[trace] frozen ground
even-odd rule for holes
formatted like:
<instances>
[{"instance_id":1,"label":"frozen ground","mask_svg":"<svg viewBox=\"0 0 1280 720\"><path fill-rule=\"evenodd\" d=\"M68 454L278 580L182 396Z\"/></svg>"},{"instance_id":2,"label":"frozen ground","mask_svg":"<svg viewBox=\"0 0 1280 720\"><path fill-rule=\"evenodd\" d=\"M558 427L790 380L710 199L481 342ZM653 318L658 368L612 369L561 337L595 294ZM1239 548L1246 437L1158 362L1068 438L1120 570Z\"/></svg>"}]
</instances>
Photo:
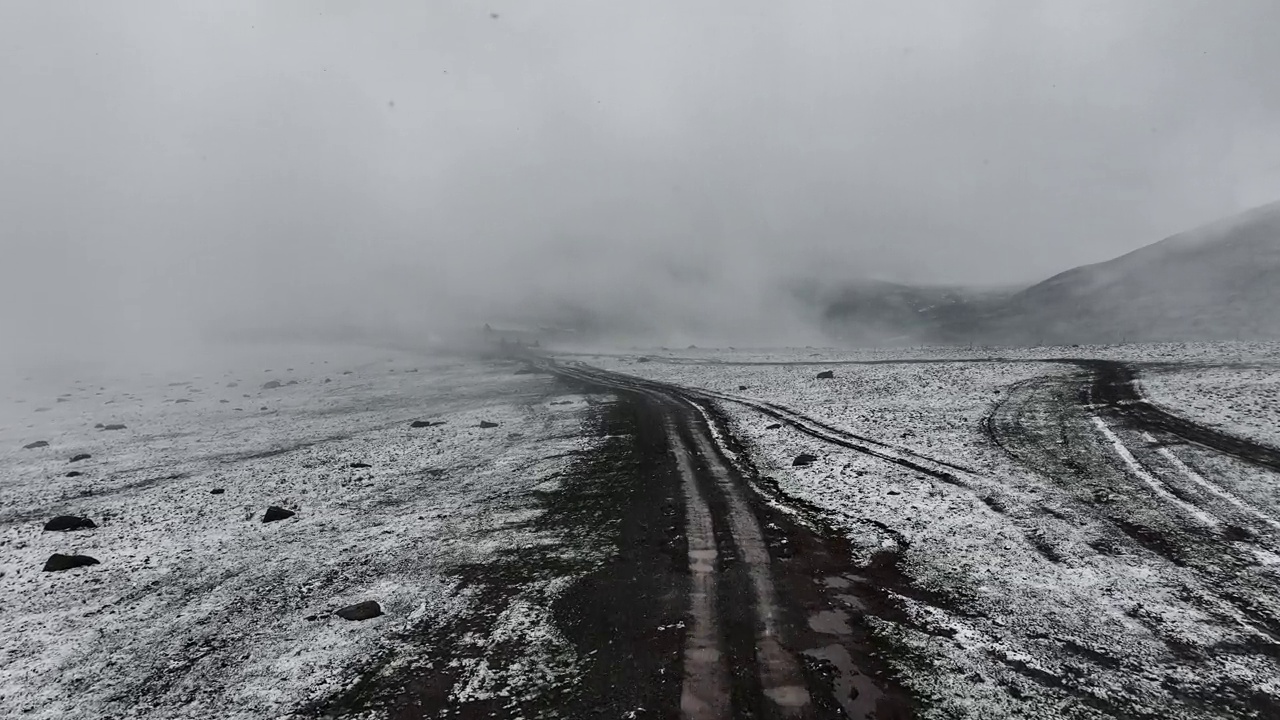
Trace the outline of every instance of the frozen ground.
<instances>
[{"instance_id":1,"label":"frozen ground","mask_svg":"<svg viewBox=\"0 0 1280 720\"><path fill-rule=\"evenodd\" d=\"M1039 358L1100 357L1147 363L1260 363L1276 357L1276 346L1266 344L833 353L828 351L663 351L573 357L594 366L713 392L783 504L810 505L852 539L862 572L839 582L878 582L876 568L889 563L903 572L903 585L887 589L905 618L874 616L851 600L847 614L878 633L927 717L1274 717L1280 712L1280 503L1275 473L1170 437L1154 435L1086 402L1092 378L1080 367ZM1186 414L1230 418L1229 428L1264 428L1273 416L1271 375L1217 368L1204 384L1213 388ZM1168 371L1152 390L1163 404L1182 412L1185 397L1158 383L1182 376ZM816 438L801 426L872 451L862 452ZM841 364L898 358L951 362ZM802 451L818 458L808 467L791 466ZM782 424L760 408L799 420ZM1009 362L958 362L993 355ZM814 377L825 368L835 371L830 381Z\"/></svg>"},{"instance_id":2,"label":"frozen ground","mask_svg":"<svg viewBox=\"0 0 1280 720\"><path fill-rule=\"evenodd\" d=\"M1269 362L1223 365L1211 363L1169 367L1146 373L1143 378L1143 386L1152 400L1205 424L1280 448L1280 358Z\"/></svg>"},{"instance_id":3,"label":"frozen ground","mask_svg":"<svg viewBox=\"0 0 1280 720\"><path fill-rule=\"evenodd\" d=\"M345 692L373 667L385 674L416 661L422 632L468 610L474 593L459 589L458 571L512 549L552 543L528 521L540 511L534 495L554 486L570 457L591 442L582 432L586 398L553 394L554 381L539 375L514 375L515 365L389 353L284 347L264 362L255 350L197 374L90 376L56 386L37 376L10 389L0 426L0 716L39 718L264 718L308 711ZM566 671L574 659L542 618L559 585L549 581L538 592L515 598L489 641L522 647L525 672L510 678L485 666L482 652L457 671L459 693L507 693L510 687ZM334 609L366 599L379 601L386 615L358 623L337 618ZM101 564L62 572L40 571L52 553L87 554ZM71 532L43 532L45 520L63 514L87 516L98 528ZM297 512L291 519L265 524L260 519L270 504ZM409 428L416 418L445 423L427 428ZM95 429L98 424L125 424L122 430ZM22 449L33 441L47 441L48 447Z\"/></svg>"}]
</instances>

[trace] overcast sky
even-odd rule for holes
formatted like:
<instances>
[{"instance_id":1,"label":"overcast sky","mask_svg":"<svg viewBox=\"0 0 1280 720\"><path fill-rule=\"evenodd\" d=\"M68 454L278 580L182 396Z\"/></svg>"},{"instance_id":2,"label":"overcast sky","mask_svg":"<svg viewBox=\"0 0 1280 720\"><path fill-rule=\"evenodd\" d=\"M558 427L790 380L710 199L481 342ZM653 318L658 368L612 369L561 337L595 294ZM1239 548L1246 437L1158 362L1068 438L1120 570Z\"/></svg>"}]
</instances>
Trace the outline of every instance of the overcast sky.
<instances>
[{"instance_id":1,"label":"overcast sky","mask_svg":"<svg viewBox=\"0 0 1280 720\"><path fill-rule=\"evenodd\" d=\"M1269 0L827 2L526 0L377 2L223 0L168 2L10 0L0 4L0 317L6 337L51 344L53 337L171 333L253 317L395 321L488 299L495 307L545 297L670 307L699 302L749 308L765 302L756 290L787 276L812 274L942 283L1028 283L1075 265L1107 259L1181 230L1280 197L1280 3Z\"/></svg>"}]
</instances>

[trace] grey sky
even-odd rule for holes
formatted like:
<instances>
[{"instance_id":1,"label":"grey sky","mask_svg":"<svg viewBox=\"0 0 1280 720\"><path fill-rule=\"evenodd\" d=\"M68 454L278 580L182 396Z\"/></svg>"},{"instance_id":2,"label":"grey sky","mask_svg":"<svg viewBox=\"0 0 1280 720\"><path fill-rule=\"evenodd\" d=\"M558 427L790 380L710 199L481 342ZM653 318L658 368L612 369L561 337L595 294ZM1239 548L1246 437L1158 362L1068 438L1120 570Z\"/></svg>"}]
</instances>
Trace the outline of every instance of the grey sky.
<instances>
[{"instance_id":1,"label":"grey sky","mask_svg":"<svg viewBox=\"0 0 1280 720\"><path fill-rule=\"evenodd\" d=\"M686 301L752 308L768 302L760 288L791 275L862 276L925 282L1019 283L1116 255L1203 222L1280 198L1280 5L1270 0L991 2L620 2L533 0L374 2L50 2L16 0L0 4L0 244L0 319L7 337L42 343L73 331L128 338L264 317L395 324L436 309L487 301L499 308L559 296L677 312Z\"/></svg>"}]
</instances>

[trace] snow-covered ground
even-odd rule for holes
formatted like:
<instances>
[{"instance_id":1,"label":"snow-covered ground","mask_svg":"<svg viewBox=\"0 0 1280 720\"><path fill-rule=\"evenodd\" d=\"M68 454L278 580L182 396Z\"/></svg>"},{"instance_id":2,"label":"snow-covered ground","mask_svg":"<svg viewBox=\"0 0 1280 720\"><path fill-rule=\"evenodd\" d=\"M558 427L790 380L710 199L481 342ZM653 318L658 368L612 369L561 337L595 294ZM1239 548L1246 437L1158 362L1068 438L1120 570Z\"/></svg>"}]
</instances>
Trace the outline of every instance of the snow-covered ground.
<instances>
[{"instance_id":1,"label":"snow-covered ground","mask_svg":"<svg viewBox=\"0 0 1280 720\"><path fill-rule=\"evenodd\" d=\"M952 482L817 440L738 402L718 402L760 467L787 497L813 504L852 540L860 562L871 567L877 554L895 552L909 583L896 598L911 623L874 618L869 621L897 654L898 669L918 696L930 699L926 717L1107 717L1114 706L1138 717L1218 717L1216 706L1231 705L1240 717L1252 703L1280 699L1280 666L1265 652L1237 648L1275 647L1262 618L1275 616L1274 590L1280 582L1280 532L1274 495L1234 494L1236 505L1205 501L1180 484L1173 493L1153 473L1195 475L1221 492L1275 485L1270 473L1193 447L1149 449L1151 439L1100 423L1075 402L1080 370L1070 364L1035 362L1036 358L1097 357L1146 362L1267 360L1276 356L1277 345L1231 346L1145 346L927 351L662 351L572 358L619 372L784 406L849 434L881 443L892 454L955 464ZM1005 396L1035 387L1040 399L1021 408L1016 418L1038 432L1048 461L1077 463L1071 471L1027 467L1006 453L983 428ZM1219 394L1202 399L1204 409L1246 394L1249 402L1234 401L1232 427L1263 427L1273 416L1274 384L1253 373L1235 388L1229 375L1218 374ZM1148 532L1189 548L1184 556L1165 557L1131 540L1116 522ZM1014 362L842 365L841 361L967 359L989 356L1012 358ZM1250 542L1234 544L1216 533L1233 521L1250 527ZM819 457L811 466L793 467L791 460L804 451ZM1232 594L1241 586L1251 599L1241 603ZM1177 395L1167 404L1180 411L1186 398ZM815 374L828 368L835 378L820 381ZM1171 397L1162 384L1153 390L1162 399Z\"/></svg>"},{"instance_id":2,"label":"snow-covered ground","mask_svg":"<svg viewBox=\"0 0 1280 720\"><path fill-rule=\"evenodd\" d=\"M1142 382L1145 392L1152 401L1198 422L1280 449L1280 358L1272 362L1258 363L1251 366L1191 365L1148 372L1143 375Z\"/></svg>"},{"instance_id":3,"label":"snow-covered ground","mask_svg":"<svg viewBox=\"0 0 1280 720\"><path fill-rule=\"evenodd\" d=\"M554 394L547 376L514 374L515 365L388 352L284 348L268 361L249 351L215 372L80 377L58 385L36 376L9 391L0 424L0 717L274 718L342 691L373 665L411 662L413 631L466 611L469 595L456 592L454 569L514 548L548 542L526 523L538 510L535 493L553 487L569 456L592 441L583 432L586 398ZM526 647L545 649L552 643L542 609L523 600L502 631ZM334 610L366 599L380 602L385 616L360 622L339 619ZM53 553L90 555L101 564L61 572L41 572ZM98 528L63 533L42 531L46 519L65 514L89 517ZM468 685L480 693L497 681L478 665ZM297 513L287 520L263 524L263 512L273 504ZM417 418L444 424L411 429ZM37 440L48 447L22 449ZM124 424L118 431L96 425Z\"/></svg>"}]
</instances>

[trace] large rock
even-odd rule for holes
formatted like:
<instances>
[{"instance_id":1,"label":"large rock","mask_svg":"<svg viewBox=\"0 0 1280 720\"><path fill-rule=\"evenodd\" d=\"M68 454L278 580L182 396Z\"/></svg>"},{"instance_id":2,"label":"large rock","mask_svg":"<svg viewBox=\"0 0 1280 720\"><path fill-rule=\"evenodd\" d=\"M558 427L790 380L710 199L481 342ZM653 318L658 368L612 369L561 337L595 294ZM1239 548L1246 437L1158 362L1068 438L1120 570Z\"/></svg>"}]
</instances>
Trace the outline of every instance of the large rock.
<instances>
[{"instance_id":1,"label":"large rock","mask_svg":"<svg viewBox=\"0 0 1280 720\"><path fill-rule=\"evenodd\" d=\"M96 524L90 519L76 516L58 516L48 520L44 526L44 530L49 531L70 531L95 528Z\"/></svg>"},{"instance_id":2,"label":"large rock","mask_svg":"<svg viewBox=\"0 0 1280 720\"><path fill-rule=\"evenodd\" d=\"M66 555L54 553L48 560L43 568L43 572L57 572L82 567L100 564L100 561L92 557L83 555Z\"/></svg>"},{"instance_id":3,"label":"large rock","mask_svg":"<svg viewBox=\"0 0 1280 720\"><path fill-rule=\"evenodd\" d=\"M126 429L126 425L122 424L109 424L105 425L101 428L105 431L113 431Z\"/></svg>"},{"instance_id":4,"label":"large rock","mask_svg":"<svg viewBox=\"0 0 1280 720\"><path fill-rule=\"evenodd\" d=\"M335 612L338 616L351 621L360 621L375 618L383 614L380 605L375 601L367 601L344 607Z\"/></svg>"},{"instance_id":5,"label":"large rock","mask_svg":"<svg viewBox=\"0 0 1280 720\"><path fill-rule=\"evenodd\" d=\"M801 453L795 457L792 463L793 467L801 467L809 465L818 460L817 456L807 453Z\"/></svg>"},{"instance_id":6,"label":"large rock","mask_svg":"<svg viewBox=\"0 0 1280 720\"><path fill-rule=\"evenodd\" d=\"M410 425L411 428L426 428L431 427L433 423L429 421L421 420L414 420Z\"/></svg>"},{"instance_id":7,"label":"large rock","mask_svg":"<svg viewBox=\"0 0 1280 720\"><path fill-rule=\"evenodd\" d=\"M478 427L487 429L488 428L495 428L500 425L497 423L481 420Z\"/></svg>"},{"instance_id":8,"label":"large rock","mask_svg":"<svg viewBox=\"0 0 1280 720\"><path fill-rule=\"evenodd\" d=\"M24 449L36 449L46 447L50 444L46 441L34 441L36 442L29 443L23 446Z\"/></svg>"},{"instance_id":9,"label":"large rock","mask_svg":"<svg viewBox=\"0 0 1280 720\"><path fill-rule=\"evenodd\" d=\"M262 523L267 523L286 519L295 515L297 513L277 506L270 506L266 511L262 519Z\"/></svg>"},{"instance_id":10,"label":"large rock","mask_svg":"<svg viewBox=\"0 0 1280 720\"><path fill-rule=\"evenodd\" d=\"M816 379L834 379L834 372L830 370L826 370L828 371L823 371L817 374Z\"/></svg>"},{"instance_id":11,"label":"large rock","mask_svg":"<svg viewBox=\"0 0 1280 720\"><path fill-rule=\"evenodd\" d=\"M90 459L91 455L87 453L82 453L73 456L70 460L72 463Z\"/></svg>"},{"instance_id":12,"label":"large rock","mask_svg":"<svg viewBox=\"0 0 1280 720\"><path fill-rule=\"evenodd\" d=\"M262 389L274 389L279 388L283 385L279 381L273 380L267 382L262 385Z\"/></svg>"}]
</instances>

